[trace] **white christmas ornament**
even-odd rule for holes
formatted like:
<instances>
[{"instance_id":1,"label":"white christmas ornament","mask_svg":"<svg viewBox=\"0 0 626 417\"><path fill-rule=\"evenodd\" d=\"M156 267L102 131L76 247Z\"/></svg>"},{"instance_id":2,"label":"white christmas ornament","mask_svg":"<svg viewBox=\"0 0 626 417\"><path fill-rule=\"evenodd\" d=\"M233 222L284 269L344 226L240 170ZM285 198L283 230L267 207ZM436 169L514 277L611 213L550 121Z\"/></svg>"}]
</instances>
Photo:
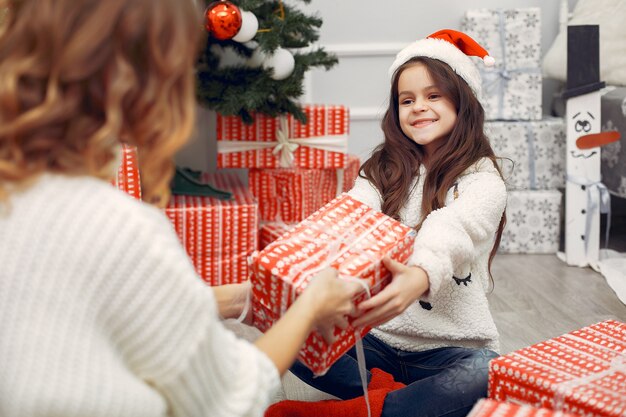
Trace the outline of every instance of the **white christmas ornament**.
<instances>
[{"instance_id":1,"label":"white christmas ornament","mask_svg":"<svg viewBox=\"0 0 626 417\"><path fill-rule=\"evenodd\" d=\"M242 22L241 27L237 34L231 39L235 41L242 43L247 42L254 38L257 32L259 26L257 17L251 12L241 10Z\"/></svg>"},{"instance_id":2,"label":"white christmas ornament","mask_svg":"<svg viewBox=\"0 0 626 417\"><path fill-rule=\"evenodd\" d=\"M283 80L290 76L295 67L295 60L292 54L287 50L279 47L275 52L264 61L263 66L268 69L274 69L271 78L275 80Z\"/></svg>"}]
</instances>

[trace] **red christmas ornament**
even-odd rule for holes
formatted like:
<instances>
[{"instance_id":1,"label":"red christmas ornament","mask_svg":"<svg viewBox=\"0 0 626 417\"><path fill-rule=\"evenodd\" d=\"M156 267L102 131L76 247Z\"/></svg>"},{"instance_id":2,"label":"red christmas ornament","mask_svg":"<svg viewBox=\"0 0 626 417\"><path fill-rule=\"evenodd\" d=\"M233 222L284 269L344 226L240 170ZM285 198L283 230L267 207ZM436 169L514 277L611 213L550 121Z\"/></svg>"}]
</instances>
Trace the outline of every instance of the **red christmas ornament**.
<instances>
[{"instance_id":1,"label":"red christmas ornament","mask_svg":"<svg viewBox=\"0 0 626 417\"><path fill-rule=\"evenodd\" d=\"M205 12L205 26L208 32L215 38L221 40L225 40L230 39L238 33L242 25L242 16L239 8L229 1L224 0L210 3Z\"/></svg>"}]
</instances>

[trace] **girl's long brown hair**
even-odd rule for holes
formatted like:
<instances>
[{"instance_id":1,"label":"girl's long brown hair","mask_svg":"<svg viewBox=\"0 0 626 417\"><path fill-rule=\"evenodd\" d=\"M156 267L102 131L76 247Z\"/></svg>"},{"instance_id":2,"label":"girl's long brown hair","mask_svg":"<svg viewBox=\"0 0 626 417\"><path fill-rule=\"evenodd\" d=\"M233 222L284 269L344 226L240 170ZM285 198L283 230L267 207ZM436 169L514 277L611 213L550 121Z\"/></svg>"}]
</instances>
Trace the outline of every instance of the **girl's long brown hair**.
<instances>
[{"instance_id":1,"label":"girl's long brown hair","mask_svg":"<svg viewBox=\"0 0 626 417\"><path fill-rule=\"evenodd\" d=\"M421 220L415 230L419 230L426 217L433 211L444 206L446 195L461 174L479 160L485 157L490 159L496 168L500 172L495 155L484 132L484 109L466 82L460 77L446 64L440 61L424 57L416 57L399 67L393 77L388 108L381 123L385 141L375 149L371 157L361 167L361 176L369 180L380 191L382 198L382 212L400 221L400 210L406 205L411 189L411 185L425 159L424 148L405 136L399 124L398 80L401 72L406 68L417 63L424 64L442 94L449 98L454 104L457 111L457 122L448 137L429 159L429 164L424 183ZM499 245L506 218L503 213L496 235L496 239L489 258L489 269Z\"/></svg>"},{"instance_id":2,"label":"girl's long brown hair","mask_svg":"<svg viewBox=\"0 0 626 417\"><path fill-rule=\"evenodd\" d=\"M186 142L194 123L194 87L192 71L201 30L198 18L199 14L190 0L0 0L8 8L0 27L0 202L8 199L10 190L45 172L95 176L104 179L110 179L120 141L136 145L139 151L143 193L146 200L163 206L169 197L169 182L173 172L172 155Z\"/></svg>"}]
</instances>

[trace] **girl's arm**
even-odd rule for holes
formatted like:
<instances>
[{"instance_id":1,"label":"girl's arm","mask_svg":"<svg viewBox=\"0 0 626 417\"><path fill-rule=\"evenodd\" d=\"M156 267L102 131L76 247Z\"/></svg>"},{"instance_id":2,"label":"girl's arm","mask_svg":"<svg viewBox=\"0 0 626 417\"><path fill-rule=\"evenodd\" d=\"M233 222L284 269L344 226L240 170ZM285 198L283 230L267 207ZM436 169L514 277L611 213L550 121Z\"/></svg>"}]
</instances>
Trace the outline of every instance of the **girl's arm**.
<instances>
[{"instance_id":1,"label":"girl's arm","mask_svg":"<svg viewBox=\"0 0 626 417\"><path fill-rule=\"evenodd\" d=\"M477 257L478 253L491 250L493 240L506 204L506 188L500 176L495 172L480 172L468 175L459 186L460 196L448 205L431 213L424 222L415 241L414 251L406 266L393 261L386 261L385 266L393 273L393 280L383 291L358 306L358 310L362 315L353 324L358 327L379 325L402 313L407 307L425 294L430 295L437 291L442 281L447 277L451 277L455 268L468 263Z\"/></svg>"},{"instance_id":2,"label":"girl's arm","mask_svg":"<svg viewBox=\"0 0 626 417\"><path fill-rule=\"evenodd\" d=\"M429 286L428 276L422 268L415 266L407 266L389 258L384 258L383 262L386 268L392 273L393 277L392 281L385 289L375 296L368 300L363 301L358 307L358 313L363 314L353 322L353 326L357 328L366 326L375 327L390 320L404 311L410 305L424 293L428 290Z\"/></svg>"},{"instance_id":3,"label":"girl's arm","mask_svg":"<svg viewBox=\"0 0 626 417\"><path fill-rule=\"evenodd\" d=\"M353 187L348 193L351 197L365 204L375 210L379 211L381 210L382 200L381 196L377 189L367 180L358 176Z\"/></svg>"},{"instance_id":4,"label":"girl's arm","mask_svg":"<svg viewBox=\"0 0 626 417\"><path fill-rule=\"evenodd\" d=\"M461 267L470 263L479 256L490 252L507 200L506 188L503 180L495 170L472 173L459 180L459 196L444 207L432 212L425 220L416 238L413 253L409 260L408 265L418 265L427 272L430 284L429 295L437 292L443 280L450 277Z\"/></svg>"}]
</instances>

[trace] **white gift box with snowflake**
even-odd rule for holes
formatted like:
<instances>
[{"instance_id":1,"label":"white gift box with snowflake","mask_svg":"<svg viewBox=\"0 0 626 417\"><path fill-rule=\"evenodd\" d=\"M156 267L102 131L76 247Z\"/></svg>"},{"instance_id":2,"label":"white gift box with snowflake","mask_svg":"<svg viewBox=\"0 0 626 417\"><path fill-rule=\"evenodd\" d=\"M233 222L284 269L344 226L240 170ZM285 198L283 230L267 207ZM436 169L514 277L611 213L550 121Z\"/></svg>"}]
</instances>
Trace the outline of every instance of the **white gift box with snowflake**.
<instances>
[{"instance_id":1,"label":"white gift box with snowflake","mask_svg":"<svg viewBox=\"0 0 626 417\"><path fill-rule=\"evenodd\" d=\"M526 190L524 191L509 191L506 211L507 223L503 233L499 249L500 253L547 254L557 252L559 248L562 212L562 193L557 190Z\"/></svg>"},{"instance_id":2,"label":"white gift box with snowflake","mask_svg":"<svg viewBox=\"0 0 626 417\"><path fill-rule=\"evenodd\" d=\"M563 118L550 117L539 121L490 121L485 123L485 130L496 156L501 158L499 162L509 190L546 190L565 187L566 169L565 154L566 138L565 123Z\"/></svg>"},{"instance_id":3,"label":"white gift box with snowflake","mask_svg":"<svg viewBox=\"0 0 626 417\"><path fill-rule=\"evenodd\" d=\"M481 72L483 92L482 102L487 120L539 120L542 116L541 102L542 98L542 77L540 68L541 58L541 16L539 8L516 8L512 9L472 9L467 11L461 23L461 29L487 49L496 62L494 67L478 66Z\"/></svg>"},{"instance_id":4,"label":"white gift box with snowflake","mask_svg":"<svg viewBox=\"0 0 626 417\"><path fill-rule=\"evenodd\" d=\"M626 87L617 87L604 94L601 99L601 111L602 131L618 130L621 135L621 140L602 147L601 156L601 167L602 181L611 193L626 199Z\"/></svg>"}]
</instances>

